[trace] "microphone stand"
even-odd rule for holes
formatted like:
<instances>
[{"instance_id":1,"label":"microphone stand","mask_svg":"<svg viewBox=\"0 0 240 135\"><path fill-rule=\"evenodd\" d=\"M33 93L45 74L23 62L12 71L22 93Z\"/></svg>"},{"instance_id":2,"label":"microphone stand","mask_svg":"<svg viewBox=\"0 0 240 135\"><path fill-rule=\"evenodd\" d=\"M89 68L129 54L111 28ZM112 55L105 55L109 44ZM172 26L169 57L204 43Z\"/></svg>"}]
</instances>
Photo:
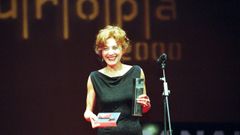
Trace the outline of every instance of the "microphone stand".
<instances>
[{"instance_id":1,"label":"microphone stand","mask_svg":"<svg viewBox=\"0 0 240 135\"><path fill-rule=\"evenodd\" d=\"M164 135L167 135L167 121L168 119L169 135L172 135L171 123L170 116L169 108L168 97L170 93L170 90L168 90L168 86L165 75L165 71L166 65L165 61L163 61L161 62L161 66L163 73L163 77L159 79L162 81L163 81L163 87L164 89L162 95L164 98Z\"/></svg>"}]
</instances>

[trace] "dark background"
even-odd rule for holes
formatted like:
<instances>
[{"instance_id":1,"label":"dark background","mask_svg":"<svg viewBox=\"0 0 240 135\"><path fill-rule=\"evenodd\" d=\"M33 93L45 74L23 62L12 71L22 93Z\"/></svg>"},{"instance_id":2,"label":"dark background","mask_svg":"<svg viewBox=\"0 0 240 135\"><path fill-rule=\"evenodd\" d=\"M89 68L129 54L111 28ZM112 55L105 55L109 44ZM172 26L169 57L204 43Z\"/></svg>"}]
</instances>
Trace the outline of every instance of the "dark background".
<instances>
[{"instance_id":1,"label":"dark background","mask_svg":"<svg viewBox=\"0 0 240 135\"><path fill-rule=\"evenodd\" d=\"M84 121L83 114L85 108L86 88L86 81L88 76L91 71L101 68L102 66L93 50L96 35L98 30L104 27L103 2L105 2L100 0L100 13L96 19L91 21L82 20L76 16L75 1L69 1L69 24L70 32L69 39L63 39L62 34L62 11L61 7L62 1L59 1L59 6L53 6L50 2L43 6L43 17L40 21L35 18L35 10L33 1L28 1L29 35L29 39L23 39L22 35L22 1L18 1L17 6L18 17L14 19L0 19L0 35L1 83L0 87L1 125L2 123L0 134L35 135L45 134L46 135L60 135L91 134L95 132L90 128L90 124ZM166 74L169 87L171 91L169 98L172 123L211 123L215 124L228 123L240 123L240 118L239 77L240 73L239 50L239 1L225 1L221 0L203 1L180 1L176 0L176 19L169 21L156 20L154 10L164 2L160 1L150 1L151 39L144 39L143 32L144 22L140 19L142 8L142 1L136 1L139 5L139 14L135 20L123 23L123 27L127 32L133 46L135 42L144 41L150 44L154 41L167 43L176 42L181 43L182 53L180 60L169 59L167 65ZM162 123L163 119L162 90L163 92L162 82L158 80L162 75L160 66L156 63L156 59L150 59L139 61L134 59L125 62L128 64L137 64L141 66L145 72L148 93L151 99L152 105L151 111L144 116L143 122L153 122ZM6 11L9 7L9 1L5 0L0 0L0 12ZM111 13L113 19L115 14L114 5L115 1L111 1ZM86 12L92 9L87 3L84 7ZM125 4L124 9L128 12L129 5ZM112 18L111 23L116 23ZM129 56L133 57L133 53Z\"/></svg>"}]
</instances>

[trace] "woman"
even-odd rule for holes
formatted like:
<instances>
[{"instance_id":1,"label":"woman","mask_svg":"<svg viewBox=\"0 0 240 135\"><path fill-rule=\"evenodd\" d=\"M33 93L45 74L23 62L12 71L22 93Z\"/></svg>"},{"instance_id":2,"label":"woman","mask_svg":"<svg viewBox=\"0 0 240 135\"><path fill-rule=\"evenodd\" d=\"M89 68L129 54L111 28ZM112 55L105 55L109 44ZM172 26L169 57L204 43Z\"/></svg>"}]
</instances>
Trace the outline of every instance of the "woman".
<instances>
[{"instance_id":1,"label":"woman","mask_svg":"<svg viewBox=\"0 0 240 135\"><path fill-rule=\"evenodd\" d=\"M87 90L86 109L84 113L84 117L87 121L91 122L93 128L98 128L98 135L142 135L142 129L139 121L139 117L135 117L131 115L132 106L133 88L134 88L133 81L134 78L141 78L145 79L143 70L139 66L135 65L133 66L122 63L121 59L123 55L126 51L129 44L128 39L124 30L119 27L115 26L106 26L105 28L100 30L97 36L96 41L95 51L102 59L106 63L105 67L96 71L92 72L89 76L87 84ZM117 127L99 128L95 122L97 118L96 114L94 114L95 101L98 105L98 112L121 112L120 116L117 122ZM151 107L150 100L146 93L146 87L144 82L144 87L143 94L137 98L137 103L141 104L142 108L142 112L145 113L149 111Z\"/></svg>"}]
</instances>

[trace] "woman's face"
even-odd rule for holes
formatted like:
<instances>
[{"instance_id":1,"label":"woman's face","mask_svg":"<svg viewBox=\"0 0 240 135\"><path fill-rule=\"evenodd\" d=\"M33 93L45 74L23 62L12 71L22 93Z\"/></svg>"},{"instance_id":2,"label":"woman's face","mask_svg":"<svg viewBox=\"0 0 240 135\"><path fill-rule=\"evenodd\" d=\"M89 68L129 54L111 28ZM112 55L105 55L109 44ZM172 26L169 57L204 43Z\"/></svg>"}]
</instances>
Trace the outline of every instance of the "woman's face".
<instances>
[{"instance_id":1,"label":"woman's face","mask_svg":"<svg viewBox=\"0 0 240 135\"><path fill-rule=\"evenodd\" d=\"M123 54L122 48L121 46L117 44L116 40L114 38L110 38L106 40L106 44L102 51L102 56L104 60L108 66L114 66L119 63Z\"/></svg>"}]
</instances>

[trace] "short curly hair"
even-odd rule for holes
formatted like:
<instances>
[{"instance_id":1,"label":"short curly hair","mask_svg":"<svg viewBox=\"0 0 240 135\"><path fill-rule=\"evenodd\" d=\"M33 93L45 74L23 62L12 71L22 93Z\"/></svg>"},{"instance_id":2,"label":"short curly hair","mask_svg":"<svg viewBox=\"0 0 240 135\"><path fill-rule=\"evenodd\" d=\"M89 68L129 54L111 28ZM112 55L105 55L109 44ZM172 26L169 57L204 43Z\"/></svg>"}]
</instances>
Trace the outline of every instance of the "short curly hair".
<instances>
[{"instance_id":1,"label":"short curly hair","mask_svg":"<svg viewBox=\"0 0 240 135\"><path fill-rule=\"evenodd\" d=\"M97 55L101 56L101 53L106 44L106 40L110 38L114 38L119 46L120 44L124 52L126 51L129 45L129 40L126 35L126 32L121 28L117 26L107 25L107 26L100 30L99 31L96 38L95 46L95 50L96 54L99 54Z\"/></svg>"}]
</instances>

